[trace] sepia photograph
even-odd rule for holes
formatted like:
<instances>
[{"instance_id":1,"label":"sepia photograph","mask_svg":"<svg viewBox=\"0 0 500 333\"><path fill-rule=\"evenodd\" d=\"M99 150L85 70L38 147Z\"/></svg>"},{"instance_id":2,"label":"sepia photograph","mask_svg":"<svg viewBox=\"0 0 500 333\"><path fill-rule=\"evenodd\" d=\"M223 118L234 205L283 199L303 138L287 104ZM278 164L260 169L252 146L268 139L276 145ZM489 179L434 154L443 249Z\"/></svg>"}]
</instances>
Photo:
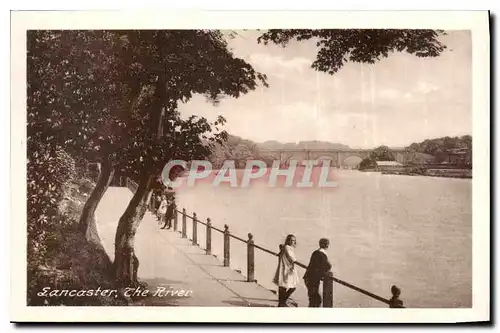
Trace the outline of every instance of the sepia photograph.
<instances>
[{"instance_id":1,"label":"sepia photograph","mask_svg":"<svg viewBox=\"0 0 500 333\"><path fill-rule=\"evenodd\" d=\"M348 321L423 322L489 320L489 37L487 12L424 12L386 13L304 13L302 25L294 21L298 14L276 13L274 24L271 13L202 13L179 16L175 23L152 24L159 16L129 22L112 13L12 12L12 69L12 128L19 131L12 135L13 199L18 220L12 220L12 275L15 321L118 321L151 321L174 322L341 322ZM90 314L85 320L77 312Z\"/></svg>"}]
</instances>

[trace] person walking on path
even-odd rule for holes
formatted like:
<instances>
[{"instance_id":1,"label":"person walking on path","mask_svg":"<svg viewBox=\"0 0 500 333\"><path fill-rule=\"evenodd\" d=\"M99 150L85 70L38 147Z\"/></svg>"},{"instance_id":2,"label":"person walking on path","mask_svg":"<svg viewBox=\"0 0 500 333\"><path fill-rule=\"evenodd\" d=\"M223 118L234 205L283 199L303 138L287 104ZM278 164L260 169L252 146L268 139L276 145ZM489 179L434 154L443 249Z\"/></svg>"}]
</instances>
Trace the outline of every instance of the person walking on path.
<instances>
[{"instance_id":1,"label":"person walking on path","mask_svg":"<svg viewBox=\"0 0 500 333\"><path fill-rule=\"evenodd\" d=\"M166 211L165 218L165 222L162 228L163 229L168 228L166 229L171 229L172 225L172 220L174 216L176 209L175 197L174 194L170 194L170 196L168 200L167 210Z\"/></svg>"},{"instance_id":2,"label":"person walking on path","mask_svg":"<svg viewBox=\"0 0 500 333\"><path fill-rule=\"evenodd\" d=\"M157 219L160 220L159 207L160 209L162 198L162 196L161 192L156 192L155 196L154 205L154 211L156 214Z\"/></svg>"},{"instance_id":3,"label":"person walking on path","mask_svg":"<svg viewBox=\"0 0 500 333\"><path fill-rule=\"evenodd\" d=\"M277 267L273 282L278 286L278 298L279 302L278 307L287 307L287 301L296 288L299 281L298 275L295 263L296 259L294 251L296 244L296 240L295 236L290 234L286 237L285 244L281 246L280 252L278 256L278 267Z\"/></svg>"},{"instance_id":4,"label":"person walking on path","mask_svg":"<svg viewBox=\"0 0 500 333\"><path fill-rule=\"evenodd\" d=\"M319 249L315 250L311 255L310 262L303 277L305 283L308 290L309 303L309 307L320 307L322 300L321 296L319 292L319 286L320 282L324 277L326 273L330 270L332 266L328 260L327 252L326 251L329 246L329 240L325 238L321 238L319 242Z\"/></svg>"},{"instance_id":5,"label":"person walking on path","mask_svg":"<svg viewBox=\"0 0 500 333\"><path fill-rule=\"evenodd\" d=\"M158 219L158 223L160 226L163 221L164 220L167 209L167 205L168 205L165 194L160 197L162 198L157 212Z\"/></svg>"},{"instance_id":6,"label":"person walking on path","mask_svg":"<svg viewBox=\"0 0 500 333\"><path fill-rule=\"evenodd\" d=\"M159 208L162 198L162 195L160 191L157 191L156 194L154 205L154 211L156 211L157 212Z\"/></svg>"}]
</instances>

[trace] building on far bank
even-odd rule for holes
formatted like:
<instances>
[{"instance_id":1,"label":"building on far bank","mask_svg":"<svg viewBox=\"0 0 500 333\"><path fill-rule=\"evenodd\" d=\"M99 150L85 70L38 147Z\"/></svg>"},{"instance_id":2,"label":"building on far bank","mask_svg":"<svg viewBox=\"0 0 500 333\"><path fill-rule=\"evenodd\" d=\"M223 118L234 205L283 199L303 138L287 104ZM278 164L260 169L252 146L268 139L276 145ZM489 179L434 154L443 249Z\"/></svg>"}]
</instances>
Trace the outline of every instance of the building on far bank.
<instances>
[{"instance_id":1,"label":"building on far bank","mask_svg":"<svg viewBox=\"0 0 500 333\"><path fill-rule=\"evenodd\" d=\"M395 161L376 161L376 166L375 170L381 172L387 171L398 172L402 172L405 170L404 165Z\"/></svg>"},{"instance_id":2,"label":"building on far bank","mask_svg":"<svg viewBox=\"0 0 500 333\"><path fill-rule=\"evenodd\" d=\"M448 154L448 161L446 161L450 164L457 164L464 165L471 162L471 157L472 155L470 150L468 149L452 149Z\"/></svg>"}]
</instances>

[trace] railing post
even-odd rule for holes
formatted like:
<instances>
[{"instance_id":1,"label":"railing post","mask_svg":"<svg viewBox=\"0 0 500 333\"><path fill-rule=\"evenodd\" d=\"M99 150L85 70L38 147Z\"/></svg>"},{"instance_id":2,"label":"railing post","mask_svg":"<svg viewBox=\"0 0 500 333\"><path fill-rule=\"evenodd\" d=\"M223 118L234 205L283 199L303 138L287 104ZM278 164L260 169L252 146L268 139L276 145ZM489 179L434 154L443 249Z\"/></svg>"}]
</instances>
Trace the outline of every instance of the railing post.
<instances>
[{"instance_id":1,"label":"railing post","mask_svg":"<svg viewBox=\"0 0 500 333\"><path fill-rule=\"evenodd\" d=\"M210 218L207 218L207 222L206 237L206 253L207 255L211 255L212 252L211 247L211 222Z\"/></svg>"},{"instance_id":2,"label":"railing post","mask_svg":"<svg viewBox=\"0 0 500 333\"><path fill-rule=\"evenodd\" d=\"M187 238L186 227L186 210L187 209L183 208L182 213L182 238Z\"/></svg>"},{"instance_id":3,"label":"railing post","mask_svg":"<svg viewBox=\"0 0 500 333\"><path fill-rule=\"evenodd\" d=\"M178 226L178 212L176 208L174 210L174 231L177 232Z\"/></svg>"},{"instance_id":4,"label":"railing post","mask_svg":"<svg viewBox=\"0 0 500 333\"><path fill-rule=\"evenodd\" d=\"M230 237L229 228L227 224L225 225L224 226L224 267L229 267L230 265Z\"/></svg>"},{"instance_id":5,"label":"railing post","mask_svg":"<svg viewBox=\"0 0 500 333\"><path fill-rule=\"evenodd\" d=\"M391 290L392 298L391 296L389 307L392 308L402 308L403 306L403 301L399 299L399 297L401 293L401 291L397 286L393 285L391 288Z\"/></svg>"},{"instance_id":6,"label":"railing post","mask_svg":"<svg viewBox=\"0 0 500 333\"><path fill-rule=\"evenodd\" d=\"M197 240L197 216L195 212L193 212L192 227L192 234L193 232L192 239L192 244L194 245L198 245Z\"/></svg>"},{"instance_id":7,"label":"railing post","mask_svg":"<svg viewBox=\"0 0 500 333\"><path fill-rule=\"evenodd\" d=\"M333 307L333 273L330 271L325 274L323 281L323 307Z\"/></svg>"},{"instance_id":8,"label":"railing post","mask_svg":"<svg viewBox=\"0 0 500 333\"><path fill-rule=\"evenodd\" d=\"M247 282L253 282L255 281L254 276L254 268L255 264L254 257L254 243L253 236L250 232L248 235L247 248Z\"/></svg>"}]
</instances>

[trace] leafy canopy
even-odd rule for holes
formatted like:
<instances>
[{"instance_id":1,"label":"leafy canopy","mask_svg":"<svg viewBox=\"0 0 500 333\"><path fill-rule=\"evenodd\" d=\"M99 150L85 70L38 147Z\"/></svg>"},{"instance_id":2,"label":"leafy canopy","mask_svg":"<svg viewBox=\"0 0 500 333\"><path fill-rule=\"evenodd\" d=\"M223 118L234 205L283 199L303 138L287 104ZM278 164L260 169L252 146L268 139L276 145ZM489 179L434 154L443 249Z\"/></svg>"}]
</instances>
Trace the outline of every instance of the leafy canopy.
<instances>
[{"instance_id":1,"label":"leafy canopy","mask_svg":"<svg viewBox=\"0 0 500 333\"><path fill-rule=\"evenodd\" d=\"M141 162L161 161L172 157L173 150L184 156L194 156L193 147L198 147L198 155L206 155L206 145L200 146L200 136L209 142L224 138L224 131L219 131L225 120L221 118L211 124L204 118L192 117L186 120L181 119L177 111L178 102L186 102L195 94L203 94L216 103L221 96L238 97L256 88L259 82L267 87L266 76L255 71L251 65L233 55L228 49L222 34L215 30L137 30L85 31L33 31L28 34L28 133L30 137L39 136L41 140L73 149L75 153L85 153L91 160L114 155L118 164L127 163L131 157ZM155 134L160 124L164 135L159 140ZM163 108L165 112L161 125L159 114ZM214 128L218 133L210 134Z\"/></svg>"},{"instance_id":2,"label":"leafy canopy","mask_svg":"<svg viewBox=\"0 0 500 333\"><path fill-rule=\"evenodd\" d=\"M389 147L385 146L378 146L380 147L375 148L370 154L369 158L374 161L395 161L395 157Z\"/></svg>"},{"instance_id":3,"label":"leafy canopy","mask_svg":"<svg viewBox=\"0 0 500 333\"><path fill-rule=\"evenodd\" d=\"M442 31L436 30L381 29L272 29L259 36L258 42L266 45L270 42L285 47L292 41L315 40L318 48L317 56L311 67L319 71L334 75L346 62L373 63L387 57L393 52L405 52L420 57L438 57L446 47L440 42L438 38Z\"/></svg>"}]
</instances>

